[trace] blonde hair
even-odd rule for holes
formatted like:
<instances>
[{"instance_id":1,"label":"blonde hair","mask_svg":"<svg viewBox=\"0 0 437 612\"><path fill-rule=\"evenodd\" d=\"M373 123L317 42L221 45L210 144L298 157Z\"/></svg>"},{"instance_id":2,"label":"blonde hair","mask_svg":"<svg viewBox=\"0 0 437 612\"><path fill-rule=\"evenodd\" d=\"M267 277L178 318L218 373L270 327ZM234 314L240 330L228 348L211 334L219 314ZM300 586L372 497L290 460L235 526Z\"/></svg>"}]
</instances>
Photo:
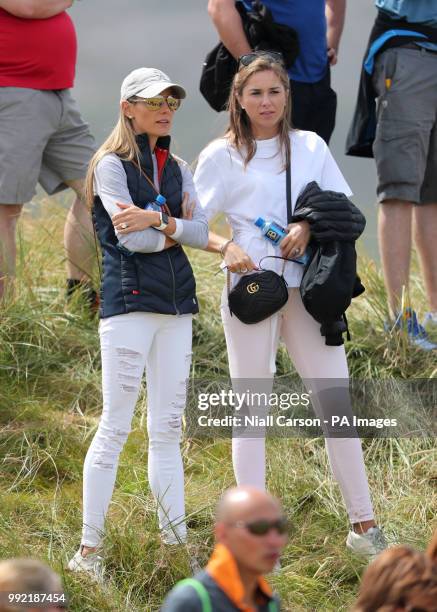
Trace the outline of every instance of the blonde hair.
<instances>
[{"instance_id":1,"label":"blonde hair","mask_svg":"<svg viewBox=\"0 0 437 612\"><path fill-rule=\"evenodd\" d=\"M122 159L126 161L130 161L135 158L140 166L139 156L140 158L140 151L136 139L131 120L125 115L122 108L120 108L120 115L116 125L108 137L93 156L89 164L85 182L85 197L88 207L91 208L94 200L94 193L93 182L95 169L99 161L106 155L110 153L115 153Z\"/></svg>"},{"instance_id":2,"label":"blonde hair","mask_svg":"<svg viewBox=\"0 0 437 612\"><path fill-rule=\"evenodd\" d=\"M289 132L291 128L290 118L291 114L291 99L288 75L282 64L263 54L246 66L242 66L233 79L228 102L229 122L225 135L231 145L235 147L244 158L245 167L256 154L256 143L249 118L242 108L238 98L242 93L250 77L259 72L266 71L272 71L278 76L286 92L286 103L283 116L280 122L278 131L280 146L284 159L284 168L289 163L291 157Z\"/></svg>"}]
</instances>

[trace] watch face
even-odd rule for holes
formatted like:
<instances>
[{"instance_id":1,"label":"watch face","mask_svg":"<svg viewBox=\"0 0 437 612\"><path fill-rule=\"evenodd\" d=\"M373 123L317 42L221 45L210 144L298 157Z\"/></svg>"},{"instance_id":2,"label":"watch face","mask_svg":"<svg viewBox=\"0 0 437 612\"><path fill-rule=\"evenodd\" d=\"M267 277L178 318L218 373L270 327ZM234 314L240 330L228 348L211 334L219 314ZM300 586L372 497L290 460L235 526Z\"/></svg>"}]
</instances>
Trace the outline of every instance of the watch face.
<instances>
[{"instance_id":1,"label":"watch face","mask_svg":"<svg viewBox=\"0 0 437 612\"><path fill-rule=\"evenodd\" d=\"M168 225L169 221L169 218L167 214L165 213L161 213L162 224L163 223L167 225Z\"/></svg>"}]
</instances>

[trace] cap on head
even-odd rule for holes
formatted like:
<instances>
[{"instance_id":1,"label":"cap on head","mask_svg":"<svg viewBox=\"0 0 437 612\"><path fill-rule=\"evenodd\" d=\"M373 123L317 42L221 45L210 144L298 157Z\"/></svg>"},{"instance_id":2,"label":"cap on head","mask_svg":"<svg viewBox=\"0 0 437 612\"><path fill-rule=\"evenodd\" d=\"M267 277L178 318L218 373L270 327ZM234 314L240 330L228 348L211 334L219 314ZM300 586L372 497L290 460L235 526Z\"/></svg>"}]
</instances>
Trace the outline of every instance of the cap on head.
<instances>
[{"instance_id":1,"label":"cap on head","mask_svg":"<svg viewBox=\"0 0 437 612\"><path fill-rule=\"evenodd\" d=\"M170 87L176 90L177 96L181 99L186 97L185 89L181 86L172 82L168 76L160 70L153 68L142 67L134 70L126 76L121 85L121 100L127 100L133 96L137 96L147 98L153 97L158 95L164 90Z\"/></svg>"}]
</instances>

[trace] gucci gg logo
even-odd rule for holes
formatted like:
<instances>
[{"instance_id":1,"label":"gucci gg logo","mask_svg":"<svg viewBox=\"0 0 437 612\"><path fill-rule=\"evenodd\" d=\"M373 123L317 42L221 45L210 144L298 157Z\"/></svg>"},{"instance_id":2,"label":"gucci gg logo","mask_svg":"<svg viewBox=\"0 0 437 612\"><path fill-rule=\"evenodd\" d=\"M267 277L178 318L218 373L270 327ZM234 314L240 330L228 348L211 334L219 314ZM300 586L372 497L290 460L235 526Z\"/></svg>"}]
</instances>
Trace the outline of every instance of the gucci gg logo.
<instances>
[{"instance_id":1,"label":"gucci gg logo","mask_svg":"<svg viewBox=\"0 0 437 612\"><path fill-rule=\"evenodd\" d=\"M253 294L259 291L259 285L255 282L251 282L247 287L247 292L251 294Z\"/></svg>"}]
</instances>

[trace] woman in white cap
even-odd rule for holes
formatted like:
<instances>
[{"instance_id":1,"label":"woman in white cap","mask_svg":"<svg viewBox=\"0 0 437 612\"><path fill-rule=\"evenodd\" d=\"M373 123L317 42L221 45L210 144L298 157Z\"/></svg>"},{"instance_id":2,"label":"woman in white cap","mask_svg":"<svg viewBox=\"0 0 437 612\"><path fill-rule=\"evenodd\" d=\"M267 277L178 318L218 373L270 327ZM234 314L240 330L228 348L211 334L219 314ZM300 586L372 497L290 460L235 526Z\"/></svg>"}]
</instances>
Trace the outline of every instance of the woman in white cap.
<instances>
[{"instance_id":1,"label":"woman in white cap","mask_svg":"<svg viewBox=\"0 0 437 612\"><path fill-rule=\"evenodd\" d=\"M169 152L170 134L174 115L186 93L181 86L171 82L167 75L154 68L140 68L130 73L122 82L120 115L116 126L91 161L87 178L87 197L93 211L93 220L102 252L103 271L102 278L99 328L102 364L103 408L100 423L86 455L84 470L83 528L81 546L69 563L72 571L87 571L101 577L103 567L101 549L105 518L114 488L119 456L131 428L131 422L145 368L147 389L147 423L149 444L148 469L150 487L157 503L162 540L168 544L183 543L186 538L183 467L180 449L181 424L186 398L186 385L191 361L192 317L198 310L193 271L181 245L204 249L208 240L208 224L200 206L196 206L196 196L191 173L187 164Z\"/></svg>"}]
</instances>

